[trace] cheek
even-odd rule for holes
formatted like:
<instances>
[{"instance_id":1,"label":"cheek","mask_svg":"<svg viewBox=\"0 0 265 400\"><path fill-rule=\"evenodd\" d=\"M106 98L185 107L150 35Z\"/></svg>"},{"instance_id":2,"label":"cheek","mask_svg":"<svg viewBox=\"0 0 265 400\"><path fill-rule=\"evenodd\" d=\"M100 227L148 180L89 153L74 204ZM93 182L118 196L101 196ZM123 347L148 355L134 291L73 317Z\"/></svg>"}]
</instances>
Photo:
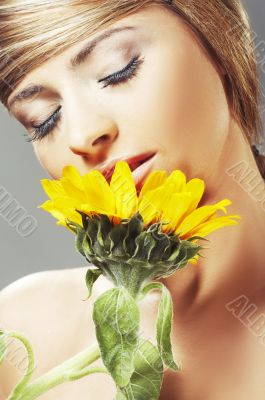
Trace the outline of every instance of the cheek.
<instances>
[{"instance_id":1,"label":"cheek","mask_svg":"<svg viewBox=\"0 0 265 400\"><path fill-rule=\"evenodd\" d=\"M61 178L63 166L69 164L73 163L71 159L69 159L69 153L67 158L65 151L65 147L61 145L50 145L43 143L39 143L35 142L33 145L34 151L37 158L42 167L53 179L57 179Z\"/></svg>"},{"instance_id":2,"label":"cheek","mask_svg":"<svg viewBox=\"0 0 265 400\"><path fill-rule=\"evenodd\" d=\"M191 150L194 154L207 148L216 154L225 141L229 123L229 110L224 90L220 78L211 65L202 62L201 64L186 65L184 69L178 74L173 75L172 82L167 85L164 97L167 101L168 109L172 115L171 122L177 133L179 140ZM167 113L167 117L171 116Z\"/></svg>"},{"instance_id":3,"label":"cheek","mask_svg":"<svg viewBox=\"0 0 265 400\"><path fill-rule=\"evenodd\" d=\"M194 173L202 174L208 169L209 159L217 158L223 147L228 134L229 122L229 110L225 94L220 77L211 63L195 46L184 54L180 54L171 52L167 54L163 53L150 70L150 74L144 81L144 88L145 96L139 96L140 101L137 105L138 119L144 121L149 119L148 131L153 133L154 139L164 147L168 158L175 159L179 165L187 166Z\"/></svg>"}]
</instances>

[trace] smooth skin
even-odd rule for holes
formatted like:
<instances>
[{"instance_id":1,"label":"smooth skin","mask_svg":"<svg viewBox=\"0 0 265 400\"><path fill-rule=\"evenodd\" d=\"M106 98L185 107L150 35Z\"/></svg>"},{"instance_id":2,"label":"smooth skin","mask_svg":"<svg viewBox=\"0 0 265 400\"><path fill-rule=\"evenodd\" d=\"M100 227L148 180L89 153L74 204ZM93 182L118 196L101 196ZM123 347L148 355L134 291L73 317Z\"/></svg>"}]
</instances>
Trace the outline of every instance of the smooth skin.
<instances>
[{"instance_id":1,"label":"smooth skin","mask_svg":"<svg viewBox=\"0 0 265 400\"><path fill-rule=\"evenodd\" d=\"M210 241L196 267L191 264L164 281L172 294L174 306L173 346L175 357L182 365L182 371L176 374L166 370L160 400L250 400L263 400L265 396L265 347L260 339L226 309L225 304L244 293L257 307L257 317L265 312L265 271L264 258L265 216L263 204L231 178L226 170L242 160L254 171L258 181L261 177L249 145L232 114L223 86L223 71L215 65L203 49L194 35L175 14L157 5L141 10L117 22L113 26L136 26L138 31L121 31L100 44L91 58L75 70L67 70L67 63L83 46L87 39L71 47L29 73L12 94L9 99L30 83L42 84L46 89L33 99L15 105L11 111L31 135L33 130L29 121L41 122L62 105L62 115L59 124L48 137L33 143L35 153L44 169L55 179L59 179L64 165L73 164L84 174L112 158L129 156L152 150L157 151L157 157L152 169L164 169L169 173L174 169L182 169L190 179L196 176L205 180L206 192L200 205L211 204L227 197L232 200L229 213L242 216L238 226L226 227L209 235ZM91 313L93 301L112 285L102 277L97 281L91 301L83 302L86 292L84 277L87 267L39 272L20 279L3 290L0 297L0 320L4 327L22 332L31 342L35 350L37 362L34 378L91 344L95 338ZM115 387L109 376L98 374L56 388L39 398L43 400L101 399L114 399ZM123 68L138 54L144 58L136 76L127 82L103 88L97 81ZM154 327L159 295L155 293L141 303L142 331L147 338L154 338ZM5 361L0 371L0 378L3 400L17 381L20 373L16 361Z\"/></svg>"}]
</instances>

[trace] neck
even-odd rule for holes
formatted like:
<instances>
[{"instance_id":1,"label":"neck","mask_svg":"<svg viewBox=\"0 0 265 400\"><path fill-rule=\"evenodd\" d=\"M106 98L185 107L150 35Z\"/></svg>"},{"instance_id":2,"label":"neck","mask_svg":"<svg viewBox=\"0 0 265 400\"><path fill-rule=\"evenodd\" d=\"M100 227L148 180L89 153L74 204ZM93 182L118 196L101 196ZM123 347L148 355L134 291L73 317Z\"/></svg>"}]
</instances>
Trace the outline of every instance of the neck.
<instances>
[{"instance_id":1,"label":"neck","mask_svg":"<svg viewBox=\"0 0 265 400\"><path fill-rule=\"evenodd\" d=\"M189 263L186 267L167 278L161 280L168 287L171 292L177 312L182 313L212 301L218 297L223 299L232 300L238 296L243 294L258 302L264 300L265 273L264 256L265 218L265 188L264 181L257 166L249 144L237 124L231 119L230 131L222 152L218 160L213 163L213 168L208 171L208 175L204 177L206 189L200 206L213 203L228 197L233 203L227 208L227 214L237 214L241 216L238 225L222 228L210 234L207 238L209 242L201 241L201 245L207 247L199 252L206 258L200 258L196 266Z\"/></svg>"}]
</instances>

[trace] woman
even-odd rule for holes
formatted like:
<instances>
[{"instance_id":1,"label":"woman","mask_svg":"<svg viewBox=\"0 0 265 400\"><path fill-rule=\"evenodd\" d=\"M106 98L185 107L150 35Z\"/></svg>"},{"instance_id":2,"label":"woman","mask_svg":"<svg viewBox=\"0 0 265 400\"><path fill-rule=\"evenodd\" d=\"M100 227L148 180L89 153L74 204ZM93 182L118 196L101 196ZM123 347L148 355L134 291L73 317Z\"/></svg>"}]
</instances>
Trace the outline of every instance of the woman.
<instances>
[{"instance_id":1,"label":"woman","mask_svg":"<svg viewBox=\"0 0 265 400\"><path fill-rule=\"evenodd\" d=\"M171 291L174 303L174 318L173 339L175 358L181 362L183 371L175 373L166 370L160 399L203 400L265 399L265 349L260 335L236 317L242 297L256 307L256 318L265 312L265 284L264 241L265 229L264 158L250 147L261 138L262 126L259 111L259 93L257 68L247 16L239 0L206 0L202 3L194 0L156 1L147 0L95 2L77 0L50 2L46 0L32 1L7 0L0 7L1 47L1 73L0 91L3 104L25 127L39 162L52 178L59 179L64 165L75 165L82 174L107 164L111 161L147 153L154 154L152 169L163 169L168 172L178 168L184 171L188 179L199 177L205 180L206 191L200 205L210 204L227 197L233 201L229 212L242 215L238 228L228 227L209 236L210 244L196 267L190 265L163 281ZM93 300L112 285L102 277L97 281L90 302L81 302L86 295L85 274L87 266L79 268L36 273L19 280L3 290L0 299L1 323L4 327L23 332L35 349L37 364L33 377L39 376L92 343L95 339L91 313ZM65 399L114 399L115 388L109 376L96 374L78 381L62 385L41 396L43 400ZM21 375L15 343L9 345L11 357L1 367L1 400L6 397ZM143 335L152 339L159 295L155 294L141 302ZM100 42L88 48L88 43L107 32Z\"/></svg>"}]
</instances>

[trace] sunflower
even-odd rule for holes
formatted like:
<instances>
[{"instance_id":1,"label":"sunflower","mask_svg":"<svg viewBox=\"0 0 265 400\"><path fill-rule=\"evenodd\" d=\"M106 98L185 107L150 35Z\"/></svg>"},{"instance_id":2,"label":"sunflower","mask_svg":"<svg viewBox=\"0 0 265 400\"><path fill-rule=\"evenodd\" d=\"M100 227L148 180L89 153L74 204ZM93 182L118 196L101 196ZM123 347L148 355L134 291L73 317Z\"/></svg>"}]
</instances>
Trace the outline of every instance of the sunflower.
<instances>
[{"instance_id":1,"label":"sunflower","mask_svg":"<svg viewBox=\"0 0 265 400\"><path fill-rule=\"evenodd\" d=\"M197 207L204 193L205 185L203 179L193 178L187 182L185 174L180 170L174 170L169 175L163 170L155 170L147 176L138 194L131 170L126 161L122 160L116 163L113 173L109 182L99 170L93 170L82 176L74 166L68 165L63 168L61 180L42 179L41 184L50 199L38 206L51 214L58 220L57 224L65 227L77 234L76 245L77 250L91 262L106 272L105 264L118 263L121 259L135 267L135 260L150 265L155 265L153 277L169 275L172 271L185 265L189 262L195 265L200 255L199 250L204 247L197 244L198 240L203 239L212 232L222 227L238 224L239 215L227 215L226 207L232 203L226 198L214 204ZM217 211L222 211L225 215L219 215Z\"/></svg>"}]
</instances>

